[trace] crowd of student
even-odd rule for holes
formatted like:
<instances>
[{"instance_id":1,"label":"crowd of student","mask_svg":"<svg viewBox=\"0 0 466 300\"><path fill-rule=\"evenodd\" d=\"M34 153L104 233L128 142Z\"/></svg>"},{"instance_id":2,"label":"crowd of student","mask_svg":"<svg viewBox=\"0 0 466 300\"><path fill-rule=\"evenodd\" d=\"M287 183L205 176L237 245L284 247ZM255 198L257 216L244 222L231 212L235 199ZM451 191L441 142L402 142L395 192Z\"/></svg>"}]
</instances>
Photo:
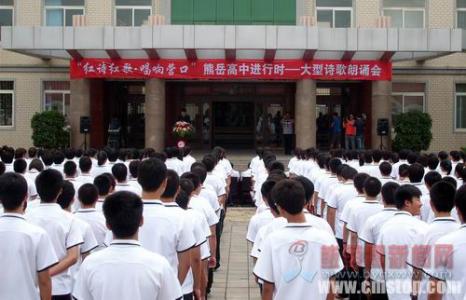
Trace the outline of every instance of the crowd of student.
<instances>
[{"instance_id":1,"label":"crowd of student","mask_svg":"<svg viewBox=\"0 0 466 300\"><path fill-rule=\"evenodd\" d=\"M190 149L167 148L162 154L150 149L142 151L116 151L112 149L82 151L73 149L59 150L15 149L4 146L0 151L0 264L4 271L0 272L0 299L132 299L205 299L212 285L214 270L220 267L219 247L230 175L232 169L223 149L217 146L198 163L190 154Z\"/></svg>"},{"instance_id":2,"label":"crowd of student","mask_svg":"<svg viewBox=\"0 0 466 300\"><path fill-rule=\"evenodd\" d=\"M422 154L406 150L395 153L377 150L360 152L355 151L323 153L311 149L305 150L298 149L286 168L271 152L260 150L251 162L251 170L255 180L254 190L257 212L250 220L246 237L253 245L250 255L255 259L254 274L261 289L262 299L330 299L334 297L356 299L466 299L466 189L465 153L458 151Z\"/></svg>"}]
</instances>

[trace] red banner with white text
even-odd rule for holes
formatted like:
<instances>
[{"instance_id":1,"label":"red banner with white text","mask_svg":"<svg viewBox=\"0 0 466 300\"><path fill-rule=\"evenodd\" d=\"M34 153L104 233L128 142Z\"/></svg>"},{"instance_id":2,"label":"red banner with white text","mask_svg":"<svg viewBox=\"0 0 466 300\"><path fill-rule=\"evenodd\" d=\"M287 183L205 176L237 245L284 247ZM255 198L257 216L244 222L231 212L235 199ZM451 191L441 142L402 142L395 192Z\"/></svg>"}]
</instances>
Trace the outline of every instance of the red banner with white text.
<instances>
[{"instance_id":1,"label":"red banner with white text","mask_svg":"<svg viewBox=\"0 0 466 300\"><path fill-rule=\"evenodd\" d=\"M332 80L391 80L392 74L392 66L390 62L376 61L356 61L322 60L305 61L301 60L275 60L271 62L266 62L259 60L241 60L232 62L224 60L198 60L194 61L182 60L170 60L124 59L115 60L109 59L93 59L71 60L70 75L72 79L89 78L141 79L155 78L172 79L195 79L236 80L240 79L287 80L309 79Z\"/></svg>"}]
</instances>

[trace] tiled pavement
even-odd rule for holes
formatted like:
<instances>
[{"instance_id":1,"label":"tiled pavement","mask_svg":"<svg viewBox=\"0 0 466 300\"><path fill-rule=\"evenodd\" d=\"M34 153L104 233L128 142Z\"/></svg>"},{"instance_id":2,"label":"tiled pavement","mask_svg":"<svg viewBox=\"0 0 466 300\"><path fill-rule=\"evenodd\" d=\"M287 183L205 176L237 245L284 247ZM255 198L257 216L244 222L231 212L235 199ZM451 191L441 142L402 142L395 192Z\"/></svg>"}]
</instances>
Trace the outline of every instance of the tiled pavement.
<instances>
[{"instance_id":1,"label":"tiled pavement","mask_svg":"<svg viewBox=\"0 0 466 300\"><path fill-rule=\"evenodd\" d=\"M221 243L221 266L215 273L214 284L208 299L213 299L218 300L225 299L260 300L259 290L252 274L252 260L249 255L251 248L246 239L246 234L248 221L255 211L253 208L228 208Z\"/></svg>"}]
</instances>

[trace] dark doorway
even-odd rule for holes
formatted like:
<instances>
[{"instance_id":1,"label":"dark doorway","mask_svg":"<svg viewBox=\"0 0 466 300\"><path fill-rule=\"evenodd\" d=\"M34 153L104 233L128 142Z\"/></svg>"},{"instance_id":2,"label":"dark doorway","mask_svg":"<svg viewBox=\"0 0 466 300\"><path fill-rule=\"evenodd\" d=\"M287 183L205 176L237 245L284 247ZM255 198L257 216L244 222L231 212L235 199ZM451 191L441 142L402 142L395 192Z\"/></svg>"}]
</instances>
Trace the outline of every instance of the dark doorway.
<instances>
[{"instance_id":1,"label":"dark doorway","mask_svg":"<svg viewBox=\"0 0 466 300\"><path fill-rule=\"evenodd\" d=\"M213 122L212 126L213 130L213 136L212 138L215 145L231 149L246 149L254 147L254 102L213 102Z\"/></svg>"},{"instance_id":2,"label":"dark doorway","mask_svg":"<svg viewBox=\"0 0 466 300\"><path fill-rule=\"evenodd\" d=\"M145 145L145 83L133 81L109 81L105 83L105 103L108 108L108 113L107 120L117 119L121 125L119 136L113 136L114 140L110 141L112 139L111 135L107 133L106 144L112 144L117 143L120 148L133 148L142 149ZM109 122L104 128L108 130Z\"/></svg>"}]
</instances>

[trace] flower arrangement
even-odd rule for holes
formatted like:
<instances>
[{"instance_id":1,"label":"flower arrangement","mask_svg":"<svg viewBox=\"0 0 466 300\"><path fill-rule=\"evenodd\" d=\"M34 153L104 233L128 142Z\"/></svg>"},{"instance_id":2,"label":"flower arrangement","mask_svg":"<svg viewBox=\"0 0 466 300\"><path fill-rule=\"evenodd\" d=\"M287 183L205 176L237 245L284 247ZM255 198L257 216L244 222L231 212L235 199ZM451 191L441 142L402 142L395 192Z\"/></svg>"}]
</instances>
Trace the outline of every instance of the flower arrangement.
<instances>
[{"instance_id":1,"label":"flower arrangement","mask_svg":"<svg viewBox=\"0 0 466 300\"><path fill-rule=\"evenodd\" d=\"M193 135L194 131L194 127L190 123L182 121L179 121L175 123L175 124L172 131L173 135L178 138L189 138Z\"/></svg>"}]
</instances>

